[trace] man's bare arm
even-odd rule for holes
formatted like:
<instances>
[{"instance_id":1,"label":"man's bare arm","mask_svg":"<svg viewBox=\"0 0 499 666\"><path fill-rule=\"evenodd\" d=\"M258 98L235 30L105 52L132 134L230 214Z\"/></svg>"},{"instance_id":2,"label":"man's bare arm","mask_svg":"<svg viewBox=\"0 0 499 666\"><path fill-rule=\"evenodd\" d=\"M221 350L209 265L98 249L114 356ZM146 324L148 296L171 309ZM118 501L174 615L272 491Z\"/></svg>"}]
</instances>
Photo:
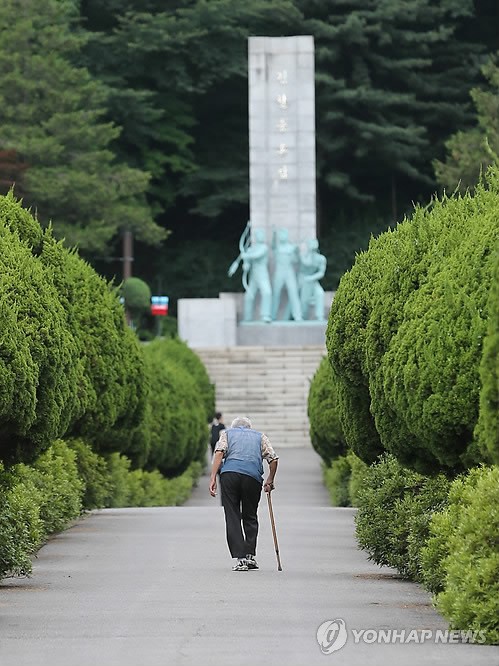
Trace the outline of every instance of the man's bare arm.
<instances>
[{"instance_id":1,"label":"man's bare arm","mask_svg":"<svg viewBox=\"0 0 499 666\"><path fill-rule=\"evenodd\" d=\"M223 455L223 451L216 451L213 458L211 474L209 488L210 493L212 496L216 496L217 484L216 476L222 462Z\"/></svg>"},{"instance_id":2,"label":"man's bare arm","mask_svg":"<svg viewBox=\"0 0 499 666\"><path fill-rule=\"evenodd\" d=\"M273 488L275 475L277 470L278 463L278 459L273 459L269 464L269 473L267 478L264 484L264 491L267 492L271 491Z\"/></svg>"}]
</instances>

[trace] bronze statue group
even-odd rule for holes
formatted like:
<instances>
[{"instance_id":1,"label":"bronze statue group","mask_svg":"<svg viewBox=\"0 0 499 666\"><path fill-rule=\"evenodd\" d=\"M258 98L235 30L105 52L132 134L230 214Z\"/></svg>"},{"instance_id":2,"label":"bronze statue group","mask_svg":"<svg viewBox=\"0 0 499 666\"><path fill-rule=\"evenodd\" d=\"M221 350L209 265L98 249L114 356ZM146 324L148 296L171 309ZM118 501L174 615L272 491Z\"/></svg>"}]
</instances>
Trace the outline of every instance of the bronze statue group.
<instances>
[{"instance_id":1,"label":"bronze statue group","mask_svg":"<svg viewBox=\"0 0 499 666\"><path fill-rule=\"evenodd\" d=\"M263 229L255 229L251 240L251 227L249 221L239 241L239 255L229 268L228 275L233 276L241 263L243 269L242 282L245 290L243 322L255 321L255 300L260 292L259 320L266 323L292 320L298 322L310 319L324 321L324 290L319 282L325 275L327 259L319 253L319 246L316 238L308 240L305 254L300 254L298 246L290 241L288 229L282 228L274 231L272 241L273 275L271 280L269 266L269 250Z\"/></svg>"}]
</instances>

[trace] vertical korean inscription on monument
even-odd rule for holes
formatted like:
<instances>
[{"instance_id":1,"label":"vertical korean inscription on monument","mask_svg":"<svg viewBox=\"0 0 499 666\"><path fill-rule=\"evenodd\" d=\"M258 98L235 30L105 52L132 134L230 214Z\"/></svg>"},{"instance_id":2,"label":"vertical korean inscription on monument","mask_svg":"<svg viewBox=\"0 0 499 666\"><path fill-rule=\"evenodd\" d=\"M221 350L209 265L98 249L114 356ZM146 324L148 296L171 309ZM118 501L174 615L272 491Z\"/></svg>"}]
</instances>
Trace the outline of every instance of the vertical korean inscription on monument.
<instances>
[{"instance_id":1,"label":"vertical korean inscription on monument","mask_svg":"<svg viewBox=\"0 0 499 666\"><path fill-rule=\"evenodd\" d=\"M274 229L286 227L291 241L297 243L316 236L315 191L315 119L314 42L311 36L292 37L250 37L249 42L250 199L250 217L253 228L263 228L269 242Z\"/></svg>"}]
</instances>

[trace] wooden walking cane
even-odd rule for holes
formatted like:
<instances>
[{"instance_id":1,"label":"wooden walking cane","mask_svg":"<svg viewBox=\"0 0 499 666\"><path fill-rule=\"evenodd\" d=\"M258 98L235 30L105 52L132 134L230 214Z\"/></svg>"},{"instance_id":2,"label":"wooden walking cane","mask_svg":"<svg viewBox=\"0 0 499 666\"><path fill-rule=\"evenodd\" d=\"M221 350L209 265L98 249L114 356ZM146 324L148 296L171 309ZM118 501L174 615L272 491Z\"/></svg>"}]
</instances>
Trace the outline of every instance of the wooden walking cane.
<instances>
[{"instance_id":1,"label":"wooden walking cane","mask_svg":"<svg viewBox=\"0 0 499 666\"><path fill-rule=\"evenodd\" d=\"M282 568L280 559L279 550L273 513L271 498L271 491L268 491L267 493L269 512L270 517L273 536L274 541L278 567L277 568L278 571L282 571Z\"/></svg>"}]
</instances>

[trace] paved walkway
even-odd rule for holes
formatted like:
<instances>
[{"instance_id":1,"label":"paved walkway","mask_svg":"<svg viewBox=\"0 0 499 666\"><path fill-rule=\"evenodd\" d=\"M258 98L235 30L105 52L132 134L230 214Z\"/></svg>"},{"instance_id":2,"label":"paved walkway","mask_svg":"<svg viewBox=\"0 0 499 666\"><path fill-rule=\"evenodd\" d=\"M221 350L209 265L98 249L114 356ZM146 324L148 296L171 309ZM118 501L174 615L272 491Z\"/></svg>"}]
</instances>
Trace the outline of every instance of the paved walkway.
<instances>
[{"instance_id":1,"label":"paved walkway","mask_svg":"<svg viewBox=\"0 0 499 666\"><path fill-rule=\"evenodd\" d=\"M328 507L328 498L321 484L319 460L311 450L283 450L273 500L283 571L278 573L265 500L260 509L261 532L258 553L261 570L233 573L224 538L223 514L217 500L208 497L206 475L185 507L96 511L44 546L37 557L32 578L3 581L0 586L0 666L280 666L392 664L455 666L499 666L499 648L460 644L436 644L428 639L422 644L356 644L351 629L446 630L446 622L432 609L429 597L419 586L399 579L392 571L373 566L355 546L352 510ZM316 639L317 629L324 621L344 619L348 632L346 645L334 654L322 655Z\"/></svg>"}]
</instances>

